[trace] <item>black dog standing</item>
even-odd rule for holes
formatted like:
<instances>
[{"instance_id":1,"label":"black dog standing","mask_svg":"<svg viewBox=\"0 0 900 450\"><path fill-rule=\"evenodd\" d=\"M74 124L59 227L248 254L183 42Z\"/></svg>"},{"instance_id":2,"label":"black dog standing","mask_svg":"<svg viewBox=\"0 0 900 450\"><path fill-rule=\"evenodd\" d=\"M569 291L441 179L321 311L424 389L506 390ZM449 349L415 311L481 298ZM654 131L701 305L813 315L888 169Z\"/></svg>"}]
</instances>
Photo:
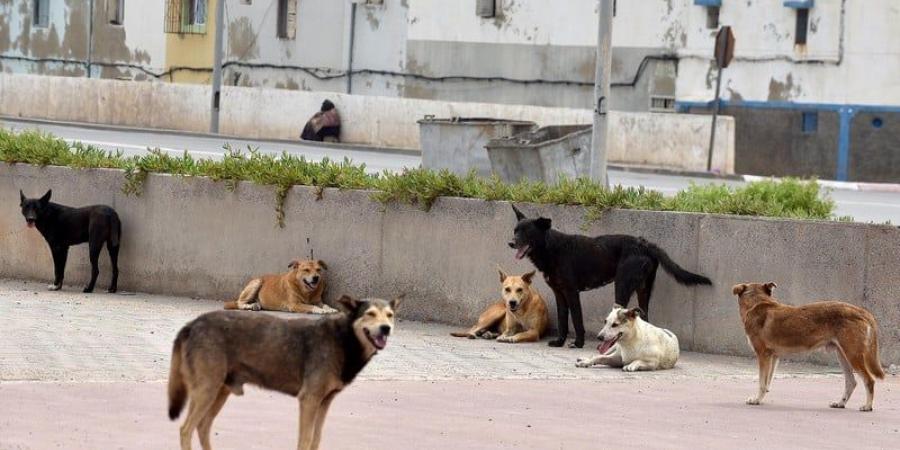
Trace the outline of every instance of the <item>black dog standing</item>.
<instances>
[{"instance_id":1,"label":"black dog standing","mask_svg":"<svg viewBox=\"0 0 900 450\"><path fill-rule=\"evenodd\" d=\"M98 205L76 208L69 207L50 202L52 189L39 199L27 199L20 189L20 205L28 227L36 227L48 243L53 257L55 273L55 279L49 290L59 290L62 286L69 247L89 241L90 262L92 267L90 283L83 290L87 293L92 292L99 273L98 260L104 243L106 243L112 267L112 276L109 292L114 293L117 289L118 268L117 264L121 233L121 223L115 210L108 206Z\"/></svg>"},{"instance_id":2,"label":"black dog standing","mask_svg":"<svg viewBox=\"0 0 900 450\"><path fill-rule=\"evenodd\" d=\"M584 343L585 335L580 298L580 292L595 289L615 281L615 303L626 308L632 295L636 293L644 320L648 320L650 299L657 269L660 265L682 285L711 285L711 281L706 277L686 271L675 263L661 248L641 238L625 235L603 235L595 237L567 234L551 229L551 220L546 218L529 219L513 205L518 222L515 228L513 241L509 242L509 246L517 251L516 258L520 259L527 256L544 276L545 280L554 293L557 307L559 337L548 344L557 348L564 344L568 334L568 318L570 310L576 336L571 346L581 348Z\"/></svg>"}]
</instances>

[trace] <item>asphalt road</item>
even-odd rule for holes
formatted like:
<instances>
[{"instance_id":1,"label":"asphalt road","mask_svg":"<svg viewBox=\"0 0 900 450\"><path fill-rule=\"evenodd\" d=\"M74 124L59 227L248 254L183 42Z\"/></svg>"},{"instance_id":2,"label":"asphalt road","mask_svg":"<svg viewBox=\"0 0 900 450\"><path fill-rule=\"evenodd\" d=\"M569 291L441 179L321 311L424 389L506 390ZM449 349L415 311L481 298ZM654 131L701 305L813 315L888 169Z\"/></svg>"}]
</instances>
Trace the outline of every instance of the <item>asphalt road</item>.
<instances>
[{"instance_id":1,"label":"asphalt road","mask_svg":"<svg viewBox=\"0 0 900 450\"><path fill-rule=\"evenodd\" d=\"M224 152L224 146L228 144L237 149L255 148L264 153L280 154L284 151L317 160L327 156L333 160L348 158L357 163L364 163L370 172L397 171L407 167L418 167L421 163L421 157L404 153L373 151L355 146L281 141L266 141L213 137L143 130L92 128L63 124L43 124L3 120L0 124L11 129L39 129L70 141L79 141L109 150L120 150L127 155L146 153L148 148L158 148L163 151L181 155L186 149L197 158L219 158ZM885 192L857 191L834 189L829 194L837 203L836 215L849 216L860 222L867 222L900 224L900 192ZM669 175L628 172L614 170L609 173L610 183L626 186L642 186L672 195L692 183L700 184L721 183L738 186L744 182L727 180Z\"/></svg>"}]
</instances>

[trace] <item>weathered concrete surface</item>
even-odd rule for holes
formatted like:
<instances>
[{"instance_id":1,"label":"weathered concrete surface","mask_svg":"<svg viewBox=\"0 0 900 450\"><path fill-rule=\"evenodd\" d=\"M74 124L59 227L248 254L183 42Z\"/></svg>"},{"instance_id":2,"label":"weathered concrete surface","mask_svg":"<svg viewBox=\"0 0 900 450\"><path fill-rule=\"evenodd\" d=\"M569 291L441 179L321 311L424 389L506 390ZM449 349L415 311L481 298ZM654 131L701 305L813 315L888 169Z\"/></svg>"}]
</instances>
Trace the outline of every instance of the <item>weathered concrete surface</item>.
<instances>
[{"instance_id":1,"label":"weathered concrete surface","mask_svg":"<svg viewBox=\"0 0 900 450\"><path fill-rule=\"evenodd\" d=\"M479 103L468 103L351 95L331 93L225 86L222 93L221 130L224 134L250 138L297 139L305 121L318 110L326 97L334 102L343 118L342 141L376 146L420 149L421 145L418 121L429 114L439 118L462 117L483 117L534 122L540 125L575 124L591 124L591 110ZM164 83L137 83L111 80L0 74L0 115L18 117L201 132L209 131L209 90L207 86ZM705 171L709 128L708 118L700 115L635 113L614 112L611 116L609 160L616 163L662 166L680 169ZM724 116L719 122L713 168L724 173L734 173L734 121ZM486 152L481 162L488 165Z\"/></svg>"},{"instance_id":2,"label":"weathered concrete surface","mask_svg":"<svg viewBox=\"0 0 900 450\"><path fill-rule=\"evenodd\" d=\"M840 395L843 384L836 368L786 362L780 366L766 404L750 408L742 401L756 390L756 363L748 358L685 353L674 370L631 374L615 369L576 369L572 361L595 350L554 349L541 343L513 345L448 337L449 327L401 320L388 345L335 401L325 429L323 448L493 449L498 448L599 448L613 442L617 448L892 448L898 438L900 413L900 381L895 375L878 384L874 414L854 411L864 399L860 387L846 410L831 410L826 405ZM60 292L45 292L41 283L0 280L0 396L0 449L89 448L125 448L160 449L177 447L178 424L167 420L165 387L172 339L182 325L200 313L219 308L220 302L139 294L83 294L70 287ZM213 444L220 449L292 448L296 443L297 406L295 398L250 387L242 398L231 398L213 427Z\"/></svg>"},{"instance_id":3,"label":"weathered concrete surface","mask_svg":"<svg viewBox=\"0 0 900 450\"><path fill-rule=\"evenodd\" d=\"M234 297L250 275L282 271L291 259L313 253L330 264L328 299L344 294L389 296L406 291L405 317L416 320L431 320L460 325L474 321L482 308L499 296L497 264L513 274L533 269L529 261L516 261L507 245L515 219L507 203L441 197L429 212L414 206L373 202L368 192L327 189L318 201L315 188L296 187L286 196L286 228L275 227L275 189L242 182L233 193L211 180L150 175L140 198L119 194L124 175L118 171L46 168L18 165L0 167L0 203L9 207L0 217L0 276L48 280L53 269L46 246L37 232L25 228L17 207L19 188L34 197L54 187L54 200L73 205L108 203L117 208L124 224L120 285L124 289L222 299ZM545 205L521 205L526 214L550 216L559 230L591 234L626 233L645 237L659 244L684 268L711 276L714 287L685 288L660 271L650 312L653 322L676 331L685 349L744 355L749 353L730 288L735 282L776 280L780 299L795 304L829 298L865 305L881 320L883 362L900 363L896 302L900 295L891 270L900 231L894 227L828 222L804 222L690 214L608 210L597 222L585 225L583 208ZM595 334L613 302L613 286L583 294L587 332ZM71 283L83 283L89 273L85 246L72 250L66 279ZM108 282L107 258L101 257L100 289ZM537 285L555 312L552 295L542 279Z\"/></svg>"}]
</instances>

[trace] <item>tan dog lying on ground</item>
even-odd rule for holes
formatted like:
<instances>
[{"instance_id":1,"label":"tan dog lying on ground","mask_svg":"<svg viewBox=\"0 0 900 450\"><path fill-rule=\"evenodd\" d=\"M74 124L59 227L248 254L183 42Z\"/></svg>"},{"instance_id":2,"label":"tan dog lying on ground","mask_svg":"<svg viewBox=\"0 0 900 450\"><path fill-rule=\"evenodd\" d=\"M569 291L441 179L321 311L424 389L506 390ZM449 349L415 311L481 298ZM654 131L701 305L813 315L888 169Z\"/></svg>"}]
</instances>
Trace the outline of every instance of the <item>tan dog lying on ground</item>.
<instances>
[{"instance_id":1,"label":"tan dog lying on ground","mask_svg":"<svg viewBox=\"0 0 900 450\"><path fill-rule=\"evenodd\" d=\"M513 343L522 342L536 342L543 336L546 331L549 321L546 304L540 294L533 288L531 281L536 272L532 271L521 276L507 276L503 271L499 270L502 287L502 299L488 307L480 316L477 323L466 332L451 333L452 336L461 337L495 339L499 342Z\"/></svg>"},{"instance_id":2,"label":"tan dog lying on ground","mask_svg":"<svg viewBox=\"0 0 900 450\"><path fill-rule=\"evenodd\" d=\"M817 302L796 307L779 303L772 295L775 283L770 282L765 284L751 283L734 285L733 292L738 298L741 316L749 342L757 356L759 367L759 394L746 400L748 404L757 405L761 403L770 386L779 357L786 354L805 352L824 347L835 350L844 372L845 380L845 390L842 399L829 405L833 408L844 408L856 386L853 371L862 375L867 391L867 401L860 411L872 411L875 378L884 379L884 373L879 359L877 337L877 323L873 315L865 309L842 302L832 301Z\"/></svg>"},{"instance_id":3,"label":"tan dog lying on ground","mask_svg":"<svg viewBox=\"0 0 900 450\"><path fill-rule=\"evenodd\" d=\"M322 297L325 287L325 281L322 272L328 268L322 260L310 260L302 261L294 260L289 264L290 272L278 275L268 275L253 279L244 287L237 300L226 302L225 309L253 310L254 311L265 310L317 314L326 314L339 312L337 310L323 303Z\"/></svg>"}]
</instances>

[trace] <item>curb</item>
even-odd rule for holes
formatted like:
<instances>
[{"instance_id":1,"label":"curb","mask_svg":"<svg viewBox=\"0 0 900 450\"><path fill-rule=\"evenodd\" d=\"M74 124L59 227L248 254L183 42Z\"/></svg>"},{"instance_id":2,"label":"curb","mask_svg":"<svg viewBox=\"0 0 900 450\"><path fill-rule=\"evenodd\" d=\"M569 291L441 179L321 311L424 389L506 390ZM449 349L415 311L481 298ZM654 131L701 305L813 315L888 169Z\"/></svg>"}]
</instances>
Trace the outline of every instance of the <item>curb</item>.
<instances>
[{"instance_id":1,"label":"curb","mask_svg":"<svg viewBox=\"0 0 900 450\"><path fill-rule=\"evenodd\" d=\"M388 154L396 154L406 156L421 156L421 150L395 147L380 147L361 144L343 143L317 142L287 139L259 138L231 135L168 129L148 128L103 124L49 120L45 119L28 118L0 115L0 124L5 121L14 122L76 127L97 130L129 132L145 133L218 139L229 139L237 141L252 142L279 143L302 146L311 146L329 148L339 150Z\"/></svg>"},{"instance_id":2,"label":"curb","mask_svg":"<svg viewBox=\"0 0 900 450\"><path fill-rule=\"evenodd\" d=\"M703 178L739 181L745 181L742 175L728 174L723 174L712 172L691 171L678 169L673 169L658 167L636 166L631 165L611 164L607 164L608 169L625 172L653 174L677 176Z\"/></svg>"},{"instance_id":3,"label":"curb","mask_svg":"<svg viewBox=\"0 0 900 450\"><path fill-rule=\"evenodd\" d=\"M854 182L846 182L830 180L816 180L820 185L830 189L856 191L873 192L879 192L900 193L900 184L886 183ZM768 177L753 175L742 175L743 180L749 182L753 181L772 180L780 180L780 178L774 177Z\"/></svg>"}]
</instances>

